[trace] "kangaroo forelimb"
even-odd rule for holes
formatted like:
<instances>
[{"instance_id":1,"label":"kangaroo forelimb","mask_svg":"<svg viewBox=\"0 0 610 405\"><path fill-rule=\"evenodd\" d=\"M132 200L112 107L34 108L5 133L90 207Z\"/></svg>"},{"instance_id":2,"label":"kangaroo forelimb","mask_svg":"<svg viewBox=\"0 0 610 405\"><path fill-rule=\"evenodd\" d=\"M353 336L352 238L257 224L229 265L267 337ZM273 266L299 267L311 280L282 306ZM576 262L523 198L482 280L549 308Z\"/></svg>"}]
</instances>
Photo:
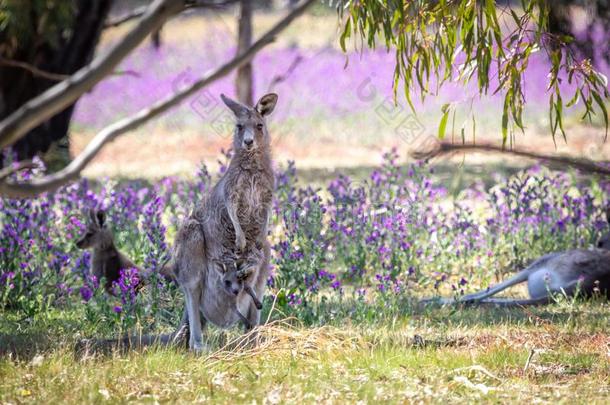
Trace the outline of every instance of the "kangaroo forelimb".
<instances>
[{"instance_id":1,"label":"kangaroo forelimb","mask_svg":"<svg viewBox=\"0 0 610 405\"><path fill-rule=\"evenodd\" d=\"M260 300L259 300L251 286L247 285L244 287L244 291L249 295L250 295L257 309L260 310L262 309L262 304Z\"/></svg>"}]
</instances>

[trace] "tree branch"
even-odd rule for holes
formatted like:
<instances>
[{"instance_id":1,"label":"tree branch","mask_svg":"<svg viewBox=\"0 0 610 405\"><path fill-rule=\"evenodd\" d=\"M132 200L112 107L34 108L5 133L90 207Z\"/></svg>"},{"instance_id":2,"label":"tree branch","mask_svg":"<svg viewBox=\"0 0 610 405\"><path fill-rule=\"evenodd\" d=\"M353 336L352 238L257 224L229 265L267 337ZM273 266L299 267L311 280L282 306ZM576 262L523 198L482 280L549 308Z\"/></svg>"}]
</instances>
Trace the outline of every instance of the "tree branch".
<instances>
[{"instance_id":1,"label":"tree branch","mask_svg":"<svg viewBox=\"0 0 610 405\"><path fill-rule=\"evenodd\" d=\"M61 111L73 103L84 93L88 91L96 84L113 71L116 66L153 31L162 25L167 18L183 9L185 0L155 0L148 8L137 25L126 35L122 41L109 50L106 54L98 56L88 65L80 69L67 79L55 85L26 103L6 118L0 124L0 150L11 145L24 136L27 132Z\"/></svg>"},{"instance_id":2,"label":"tree branch","mask_svg":"<svg viewBox=\"0 0 610 405\"><path fill-rule=\"evenodd\" d=\"M138 7L125 14L105 22L103 28L103 29L116 27L134 19L141 17L145 12L148 6L141 6L143 7Z\"/></svg>"},{"instance_id":3,"label":"tree branch","mask_svg":"<svg viewBox=\"0 0 610 405\"><path fill-rule=\"evenodd\" d=\"M14 164L1 170L0 171L0 181L3 181L11 175L20 171L28 169L34 169L39 167L38 164L30 160L26 160Z\"/></svg>"},{"instance_id":4,"label":"tree branch","mask_svg":"<svg viewBox=\"0 0 610 405\"><path fill-rule=\"evenodd\" d=\"M104 24L104 29L109 28L113 28L121 25L127 22L140 17L145 13L147 6L138 7L133 10L118 17L112 19L108 21ZM223 1L186 1L185 9L202 8L221 8L237 2L238 0L225 0Z\"/></svg>"},{"instance_id":5,"label":"tree branch","mask_svg":"<svg viewBox=\"0 0 610 405\"><path fill-rule=\"evenodd\" d=\"M572 158L564 156L557 156L541 154L521 149L506 149L500 146L489 144L468 145L466 144L453 144L446 142L437 142L435 146L432 150L424 151L415 151L410 154L417 159L430 159L451 153L462 152L475 152L479 151L503 153L542 161L545 164L550 166L554 165L567 165L586 173L606 176L610 176L610 167L605 167L597 163L587 159Z\"/></svg>"},{"instance_id":6,"label":"tree branch","mask_svg":"<svg viewBox=\"0 0 610 405\"><path fill-rule=\"evenodd\" d=\"M153 118L165 112L186 99L202 88L227 75L232 71L250 60L264 47L273 41L275 37L317 0L305 0L303 4L293 10L256 41L246 50L211 73L204 76L185 88L147 108L141 110L133 115L108 126L98 133L81 154L74 159L68 166L58 172L26 182L15 183L11 182L0 182L0 195L16 198L29 198L44 192L56 189L65 184L77 178L89 162L97 155L104 145L110 142L120 135L138 127Z\"/></svg>"},{"instance_id":7,"label":"tree branch","mask_svg":"<svg viewBox=\"0 0 610 405\"><path fill-rule=\"evenodd\" d=\"M0 58L0 65L18 68L25 70L29 72L34 76L36 76L54 81L61 81L69 78L69 75L54 73L50 72L40 69L33 65L25 62L10 59Z\"/></svg>"}]
</instances>

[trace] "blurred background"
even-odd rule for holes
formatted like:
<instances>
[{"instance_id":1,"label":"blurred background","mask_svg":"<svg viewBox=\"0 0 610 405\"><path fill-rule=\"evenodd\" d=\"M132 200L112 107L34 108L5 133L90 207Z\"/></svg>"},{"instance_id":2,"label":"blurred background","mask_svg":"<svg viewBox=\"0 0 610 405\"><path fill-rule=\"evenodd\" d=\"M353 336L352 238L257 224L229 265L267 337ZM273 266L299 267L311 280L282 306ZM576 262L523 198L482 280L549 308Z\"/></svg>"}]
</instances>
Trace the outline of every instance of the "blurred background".
<instances>
[{"instance_id":1,"label":"blurred background","mask_svg":"<svg viewBox=\"0 0 610 405\"><path fill-rule=\"evenodd\" d=\"M474 82L470 87L449 83L422 101L413 93L415 111L410 110L400 86L395 100L393 94L394 52L381 47L372 50L358 41L349 41L346 54L339 47L340 23L335 9L321 2L296 21L269 46L263 49L251 63L252 84L246 95L236 93L236 72L202 90L182 105L112 143L85 169L85 176L154 179L169 175L193 176L201 160L214 171L222 148L229 148L231 131L224 106L219 103L219 93L256 99L270 90L279 94L278 107L270 119L276 162L295 160L302 174L330 171L340 168L351 170L379 165L383 152L396 146L402 159L427 136L437 136L442 104L451 103L457 113L447 126L447 136L461 142L461 129L466 128L467 140L473 140L472 114L476 117L475 140L501 142L502 95L479 96ZM22 141L21 148L29 153L36 149L47 150L46 158L51 167L64 165L68 158L80 152L97 131L168 95L234 56L238 49L240 6L237 2L229 7L194 9L168 21L160 32L144 43L121 64L117 72L104 80L77 102L70 121L70 137L48 144L31 146L32 139ZM605 134L600 116L588 123L580 122L581 106L566 110L567 142L559 136L555 141L550 135L546 87L549 64L540 52L540 57L534 57L524 77L527 106L524 114L525 132L516 131L514 143L540 152L561 153L598 159L608 159L609 147L603 142ZM138 19L132 19L112 26L149 3L145 0L114 1L107 14L99 41L90 40L97 55L122 38ZM250 5L252 36L254 40L299 1L284 0L253 0ZM481 154L468 156L467 163L499 162L511 166L524 164L518 160ZM594 50L603 53L608 44L600 37L601 45ZM608 73L608 67L602 57L599 66L601 72ZM106 1L90 2L103 9ZM21 38L20 47L30 46ZM25 37L25 31L16 34Z\"/></svg>"}]
</instances>

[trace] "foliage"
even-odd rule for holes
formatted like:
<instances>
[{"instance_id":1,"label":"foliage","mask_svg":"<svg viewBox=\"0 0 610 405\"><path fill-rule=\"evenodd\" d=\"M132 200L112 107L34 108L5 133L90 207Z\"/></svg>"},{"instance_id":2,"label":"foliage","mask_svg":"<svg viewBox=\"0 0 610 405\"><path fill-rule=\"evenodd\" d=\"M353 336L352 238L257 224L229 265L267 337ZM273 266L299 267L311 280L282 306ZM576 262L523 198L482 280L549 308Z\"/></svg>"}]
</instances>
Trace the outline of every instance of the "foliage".
<instances>
[{"instance_id":1,"label":"foliage","mask_svg":"<svg viewBox=\"0 0 610 405\"><path fill-rule=\"evenodd\" d=\"M278 183L272 218L273 271L265 312L272 303L286 315L295 315L305 323L322 324L339 316L336 307L349 303L343 315L355 319L374 319L381 314L409 313L413 298L435 291L457 295L475 289L549 251L591 245L607 227L602 212L606 191L600 184L582 185L569 176L535 168L506 179L501 177L490 190L477 183L452 198L433 176L433 169L421 163L400 167L395 150L384 155L384 164L360 182L341 174L323 189L299 188L293 162L277 173ZM85 180L32 200L1 200L0 205L0 298L3 311L16 311L30 317L53 308L67 309L85 306L88 322L116 333L135 329L150 331L176 324L181 312L182 299L177 287L159 279L157 269L169 257L169 239L193 202L200 199L213 180L203 165L193 181L167 178L152 185L139 181L120 183L106 181L96 186ZM106 208L118 247L143 268L140 274L126 268L112 298L97 288L104 280L95 280L89 270L90 253L76 249L74 242L84 230L83 215L90 208ZM136 295L140 279L145 287Z\"/></svg>"},{"instance_id":2,"label":"foliage","mask_svg":"<svg viewBox=\"0 0 610 405\"><path fill-rule=\"evenodd\" d=\"M583 58L569 46L574 36L549 32L549 13L553 3L546 0L521 0L521 10L510 3L504 8L499 8L494 0L473 1L469 0L416 1L404 0L338 0L336 6L344 25L340 41L345 52L348 38L355 35L372 48L379 42L395 52L394 88L396 93L400 79L403 83L405 96L412 108L411 91L418 87L421 98L435 95L440 87L453 80L466 84L475 80L480 95L486 95L489 91L503 94L502 139L505 145L515 126L523 131L523 110L527 97L523 89L526 71L533 54L542 50L551 63L548 73L549 114L551 130L554 138L558 130L566 137L563 123L564 109L582 101L585 110L583 117L590 119L595 110L601 111L607 132L609 121L605 103L609 96L607 78L594 69L589 59ZM439 138L444 137L448 116L453 106L448 104L443 107L443 115L439 129ZM573 87L568 97L560 87L563 80ZM462 125L462 138L466 130Z\"/></svg>"},{"instance_id":3,"label":"foliage","mask_svg":"<svg viewBox=\"0 0 610 405\"><path fill-rule=\"evenodd\" d=\"M76 5L74 0L35 0L31 1L13 0L1 0L0 5L0 53L3 57L12 58L14 52L18 49L27 49L38 45L43 41L48 42L51 47L57 47L59 39L67 33L73 20Z\"/></svg>"}]
</instances>

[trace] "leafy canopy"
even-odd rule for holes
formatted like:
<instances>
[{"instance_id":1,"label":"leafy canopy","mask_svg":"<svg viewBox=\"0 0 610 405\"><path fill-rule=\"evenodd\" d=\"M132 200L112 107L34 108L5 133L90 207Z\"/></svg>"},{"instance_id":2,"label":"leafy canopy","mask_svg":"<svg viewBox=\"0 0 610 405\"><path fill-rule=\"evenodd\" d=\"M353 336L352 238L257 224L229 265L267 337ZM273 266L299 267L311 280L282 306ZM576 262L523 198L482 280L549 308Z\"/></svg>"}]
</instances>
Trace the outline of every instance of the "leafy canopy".
<instances>
[{"instance_id":1,"label":"leafy canopy","mask_svg":"<svg viewBox=\"0 0 610 405\"><path fill-rule=\"evenodd\" d=\"M428 1L404 0L337 0L336 6L343 23L343 30L340 40L341 47L346 51L346 41L353 36L360 39L373 49L379 41L397 53L394 80L395 96L402 79L406 100L414 111L410 90L417 89L422 100L449 81L455 80L465 84L475 80L479 94L485 95L489 92L503 94L502 132L503 146L515 127L524 130L522 116L525 100L523 89L524 75L532 54L542 50L550 61L548 89L550 126L554 138L558 130L566 138L563 122L563 109L582 102L585 110L583 118L590 118L597 108L602 113L607 135L608 127L608 113L604 102L610 97L607 87L607 79L593 68L590 59L579 57L579 51L570 46L574 36L549 32L549 18L552 2L543 0L522 0L519 8L508 6L500 9L494 0L450 0ZM453 107L447 103L442 109L443 114L439 129L439 137L443 139L448 115ZM561 80L566 80L576 88L566 103L560 87Z\"/></svg>"}]
</instances>

